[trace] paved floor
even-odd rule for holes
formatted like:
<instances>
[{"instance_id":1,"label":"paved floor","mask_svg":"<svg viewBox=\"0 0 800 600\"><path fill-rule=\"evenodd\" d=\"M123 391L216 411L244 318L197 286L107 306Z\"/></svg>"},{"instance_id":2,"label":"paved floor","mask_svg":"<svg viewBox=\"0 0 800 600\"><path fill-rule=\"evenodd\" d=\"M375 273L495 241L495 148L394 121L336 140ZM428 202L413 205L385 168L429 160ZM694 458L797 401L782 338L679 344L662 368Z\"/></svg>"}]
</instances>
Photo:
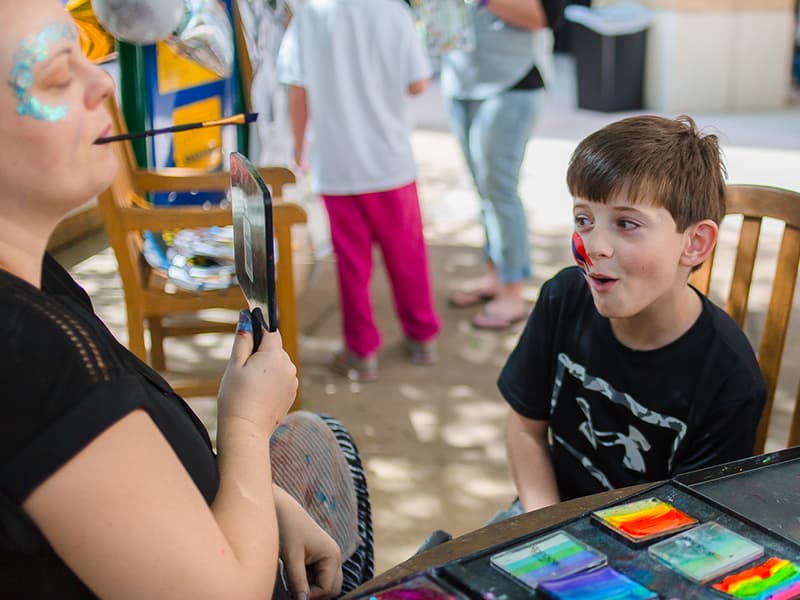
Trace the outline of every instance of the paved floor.
<instances>
[{"instance_id":1,"label":"paved floor","mask_svg":"<svg viewBox=\"0 0 800 600\"><path fill-rule=\"evenodd\" d=\"M412 104L418 122L413 141L419 168L419 184L434 279L436 300L444 325L441 341L441 363L435 367L410 366L400 347L402 337L392 312L386 281L379 262L374 279L374 302L384 336L379 382L362 385L350 383L332 374L326 365L330 352L338 345L339 319L333 264L330 256L321 257L306 271L307 281L299 304L301 333L302 391L305 408L339 416L353 432L367 468L373 503L378 572L408 557L432 530L442 527L457 535L479 527L514 495L506 467L502 427L506 409L494 386L497 375L520 330L499 333L476 332L467 324L472 311L448 308L445 299L449 290L480 271L480 230L476 224L477 203L455 142L448 132L436 86ZM535 276L525 291L533 301L542 282L569 262L570 200L563 182L568 155L580 137L623 115L575 110L572 64L559 61L559 85L547 103L523 166L521 191L530 218ZM695 115L701 124L720 130L731 181L778 185L800 190L800 106L769 113ZM99 314L123 340L125 336L124 306L112 255L101 234L59 254L94 298ZM226 336L205 336L193 342L169 344L167 352L173 369L222 369L230 348ZM770 448L780 448L800 369L800 301L796 301L777 403L778 432L770 439ZM747 328L755 341L765 301L758 282L754 300L757 306ZM199 398L191 402L213 431L214 398ZM323 248L325 223L316 206L309 206L315 241ZM759 282L769 281L770 262L758 266ZM729 254L731 233L727 229L721 241L722 255ZM775 228L766 236L774 254Z\"/></svg>"}]
</instances>

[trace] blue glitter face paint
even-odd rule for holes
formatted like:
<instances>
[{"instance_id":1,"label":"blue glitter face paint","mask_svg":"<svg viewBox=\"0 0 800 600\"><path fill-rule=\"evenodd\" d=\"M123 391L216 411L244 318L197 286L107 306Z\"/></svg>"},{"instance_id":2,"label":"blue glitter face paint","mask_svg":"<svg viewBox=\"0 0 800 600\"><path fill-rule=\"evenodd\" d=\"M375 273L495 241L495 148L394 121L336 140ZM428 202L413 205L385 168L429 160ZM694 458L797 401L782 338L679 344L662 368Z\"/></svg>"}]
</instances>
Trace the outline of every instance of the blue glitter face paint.
<instances>
[{"instance_id":1,"label":"blue glitter face paint","mask_svg":"<svg viewBox=\"0 0 800 600\"><path fill-rule=\"evenodd\" d=\"M65 40L77 41L77 35L74 28L64 23L55 23L49 25L39 32L22 39L19 45L19 50L15 53L13 65L10 75L9 83L14 90L18 100L17 113L23 116L29 116L35 119L53 122L65 118L67 111L67 105L55 106L46 105L31 95L30 91L34 82L33 67L48 56L52 45Z\"/></svg>"}]
</instances>

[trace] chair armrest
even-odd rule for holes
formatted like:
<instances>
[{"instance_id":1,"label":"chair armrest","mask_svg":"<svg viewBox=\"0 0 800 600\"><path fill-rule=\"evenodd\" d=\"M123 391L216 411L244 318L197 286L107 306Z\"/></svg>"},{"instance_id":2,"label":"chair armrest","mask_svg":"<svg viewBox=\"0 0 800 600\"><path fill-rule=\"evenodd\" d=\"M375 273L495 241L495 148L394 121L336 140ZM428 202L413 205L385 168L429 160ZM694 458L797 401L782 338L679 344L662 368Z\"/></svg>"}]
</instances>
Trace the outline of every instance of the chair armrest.
<instances>
[{"instance_id":1,"label":"chair armrest","mask_svg":"<svg viewBox=\"0 0 800 600\"><path fill-rule=\"evenodd\" d=\"M204 208L197 206L179 206L181 207L163 208L156 207L152 208L126 207L117 209L121 227L125 230L134 231L195 228L200 227L223 226L232 224L232 214L230 208Z\"/></svg>"},{"instance_id":2,"label":"chair armrest","mask_svg":"<svg viewBox=\"0 0 800 600\"><path fill-rule=\"evenodd\" d=\"M163 168L156 171L138 170L134 172L135 185L141 192L198 191L221 190L230 187L230 173L226 171L218 171L206 172L195 169L181 168ZM296 178L293 172L285 167L259 167L258 170L267 185L271 186L273 197L280 198L283 194L283 186L295 182Z\"/></svg>"},{"instance_id":3,"label":"chair armrest","mask_svg":"<svg viewBox=\"0 0 800 600\"><path fill-rule=\"evenodd\" d=\"M232 224L232 213L229 207L223 208L218 207L206 208L195 206L179 206L177 207L155 207L151 208L127 207L117 209L121 226L124 230L135 231L174 229L182 229L200 227L223 226ZM307 219L305 210L297 204L288 202L273 203L273 220L276 229L284 223L289 225L305 223Z\"/></svg>"}]
</instances>

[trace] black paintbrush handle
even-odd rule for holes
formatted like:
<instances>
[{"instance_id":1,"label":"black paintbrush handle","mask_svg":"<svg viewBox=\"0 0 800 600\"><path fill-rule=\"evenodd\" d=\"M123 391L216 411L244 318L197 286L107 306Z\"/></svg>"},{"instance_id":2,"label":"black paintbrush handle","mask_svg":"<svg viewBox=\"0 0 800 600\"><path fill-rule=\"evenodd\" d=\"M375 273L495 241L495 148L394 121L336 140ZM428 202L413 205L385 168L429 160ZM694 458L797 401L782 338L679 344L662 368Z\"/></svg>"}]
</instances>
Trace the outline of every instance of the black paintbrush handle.
<instances>
[{"instance_id":1,"label":"black paintbrush handle","mask_svg":"<svg viewBox=\"0 0 800 600\"><path fill-rule=\"evenodd\" d=\"M97 144L101 144L129 139L137 139L167 133L171 133L200 128L207 126L202 122L193 123L180 125L157 129L130 133L126 134L121 134L99 138L93 143Z\"/></svg>"}]
</instances>

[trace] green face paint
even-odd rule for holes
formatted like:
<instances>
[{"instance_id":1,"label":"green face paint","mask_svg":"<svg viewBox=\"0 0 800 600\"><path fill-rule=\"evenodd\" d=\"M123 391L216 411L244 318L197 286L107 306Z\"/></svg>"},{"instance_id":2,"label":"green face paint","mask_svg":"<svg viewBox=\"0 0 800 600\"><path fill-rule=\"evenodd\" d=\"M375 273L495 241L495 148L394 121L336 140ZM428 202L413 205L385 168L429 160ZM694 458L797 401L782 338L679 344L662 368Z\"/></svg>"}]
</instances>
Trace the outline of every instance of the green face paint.
<instances>
[{"instance_id":1,"label":"green face paint","mask_svg":"<svg viewBox=\"0 0 800 600\"><path fill-rule=\"evenodd\" d=\"M55 106L46 105L29 93L33 83L33 66L47 57L53 44L66 40L77 40L77 36L74 28L64 23L56 23L47 26L41 31L24 38L19 45L19 50L15 53L13 66L10 74L9 83L14 90L18 100L17 113L23 116L30 116L37 120L56 121L63 118L67 111L67 105Z\"/></svg>"}]
</instances>

